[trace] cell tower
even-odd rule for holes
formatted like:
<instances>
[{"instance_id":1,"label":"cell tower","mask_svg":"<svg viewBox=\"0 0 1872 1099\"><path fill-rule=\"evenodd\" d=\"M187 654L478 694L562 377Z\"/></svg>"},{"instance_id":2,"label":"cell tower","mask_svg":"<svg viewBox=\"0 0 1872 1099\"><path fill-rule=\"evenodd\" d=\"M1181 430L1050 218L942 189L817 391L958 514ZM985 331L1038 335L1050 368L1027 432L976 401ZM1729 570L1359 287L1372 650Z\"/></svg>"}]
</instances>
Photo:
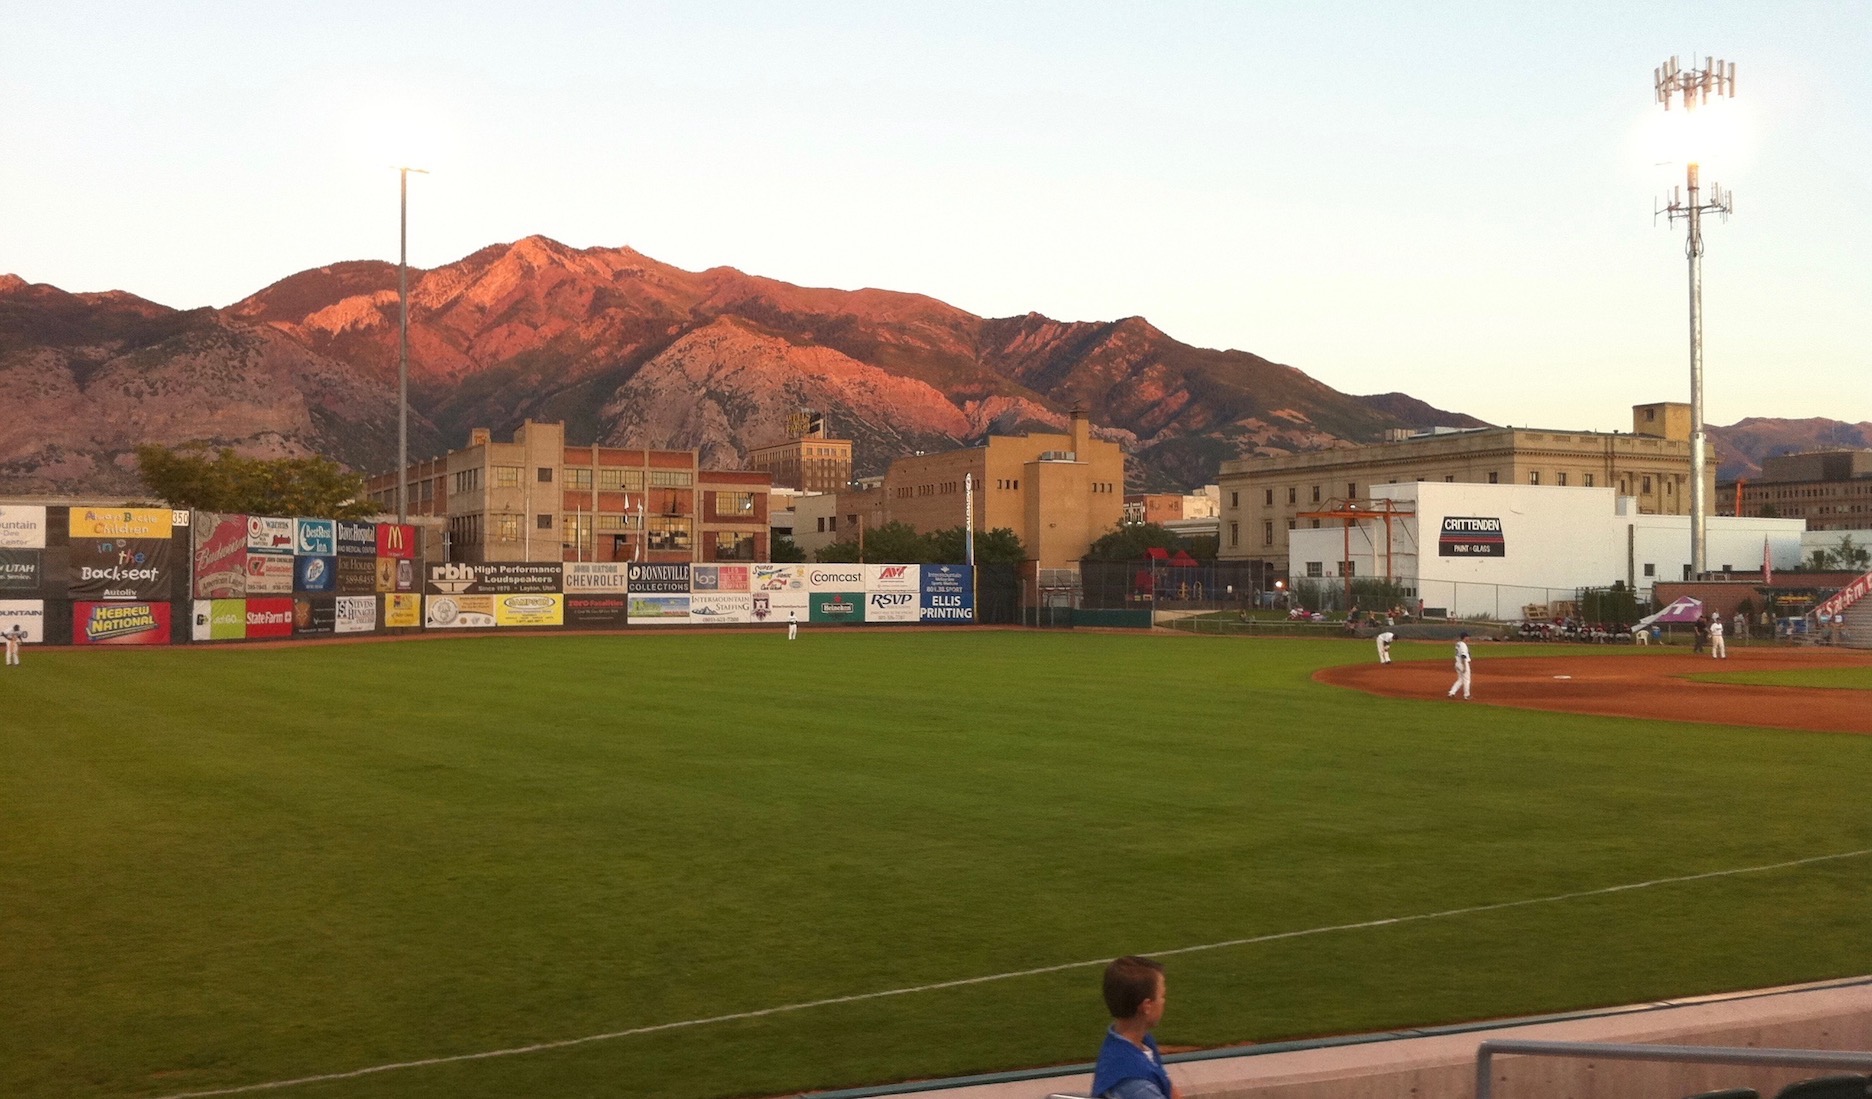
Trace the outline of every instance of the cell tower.
<instances>
[{"instance_id":1,"label":"cell tower","mask_svg":"<svg viewBox=\"0 0 1872 1099\"><path fill-rule=\"evenodd\" d=\"M1687 222L1686 254L1689 268L1691 451L1691 569L1698 579L1707 573L1707 501L1705 489L1705 431L1703 409L1703 363L1701 289L1701 259L1704 249L1701 226L1703 213L1717 213L1725 219L1733 210L1732 195L1713 182L1706 197L1700 194L1699 167L1694 150L1686 166L1686 187L1682 192L1674 187L1669 204L1654 209L1654 215L1663 214L1673 226L1680 218ZM1654 70L1655 96L1667 112L1678 99L1686 113L1707 106L1711 96L1733 98L1735 94L1735 64L1707 57L1703 69L1682 69L1676 56Z\"/></svg>"}]
</instances>

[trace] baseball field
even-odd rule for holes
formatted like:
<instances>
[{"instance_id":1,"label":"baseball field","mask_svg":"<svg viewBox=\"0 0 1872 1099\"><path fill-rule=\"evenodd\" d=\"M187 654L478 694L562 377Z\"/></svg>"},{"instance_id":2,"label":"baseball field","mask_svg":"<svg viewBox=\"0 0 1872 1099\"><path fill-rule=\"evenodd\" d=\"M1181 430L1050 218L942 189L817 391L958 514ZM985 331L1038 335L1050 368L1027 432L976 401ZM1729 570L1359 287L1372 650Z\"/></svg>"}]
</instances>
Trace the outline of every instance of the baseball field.
<instances>
[{"instance_id":1,"label":"baseball field","mask_svg":"<svg viewBox=\"0 0 1872 1099\"><path fill-rule=\"evenodd\" d=\"M1373 658L1369 643L973 630L913 632L808 630L792 645L779 633L503 637L201 651L38 651L0 676L0 1094L12 1096L756 1096L1090 1059L1105 1022L1096 983L1103 960L1128 951L1162 955L1172 983L1162 1042L1195 1047L1554 1011L1865 973L1872 934L1872 737L1723 723L1726 688L1872 700L1872 659L1787 668L1742 653L1713 683L1683 679L1675 652L1478 645L1475 703L1446 702L1447 647L1402 643L1390 684L1323 682ZM1704 692L1692 721L1489 704L1517 657L1571 663L1532 677L1608 690L1589 668L1635 668L1649 677L1632 696L1681 680Z\"/></svg>"}]
</instances>

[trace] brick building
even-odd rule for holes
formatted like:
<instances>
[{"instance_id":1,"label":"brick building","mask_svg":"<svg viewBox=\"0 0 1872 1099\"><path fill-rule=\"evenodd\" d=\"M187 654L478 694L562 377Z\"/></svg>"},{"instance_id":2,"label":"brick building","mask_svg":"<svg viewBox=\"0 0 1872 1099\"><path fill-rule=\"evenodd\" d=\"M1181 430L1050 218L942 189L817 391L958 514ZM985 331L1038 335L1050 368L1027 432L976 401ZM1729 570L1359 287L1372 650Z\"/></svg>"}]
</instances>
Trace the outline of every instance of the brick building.
<instances>
[{"instance_id":1,"label":"brick building","mask_svg":"<svg viewBox=\"0 0 1872 1099\"><path fill-rule=\"evenodd\" d=\"M765 561L769 557L768 500L770 480L767 472L700 470L696 451L565 445L563 423L526 422L507 443L495 442L486 428L473 430L468 446L440 458L410 464L410 514L447 517L451 560L474 563L512 561ZM397 510L397 474L389 472L367 478L366 494L388 513Z\"/></svg>"},{"instance_id":2,"label":"brick building","mask_svg":"<svg viewBox=\"0 0 1872 1099\"><path fill-rule=\"evenodd\" d=\"M1760 477L1750 481L1731 483L1719 487L1718 496L1723 513L1734 514L1739 496L1740 515L1751 517L1769 516L1805 519L1809 530L1854 530L1872 527L1872 449L1819 451L1771 457L1764 460Z\"/></svg>"}]
</instances>

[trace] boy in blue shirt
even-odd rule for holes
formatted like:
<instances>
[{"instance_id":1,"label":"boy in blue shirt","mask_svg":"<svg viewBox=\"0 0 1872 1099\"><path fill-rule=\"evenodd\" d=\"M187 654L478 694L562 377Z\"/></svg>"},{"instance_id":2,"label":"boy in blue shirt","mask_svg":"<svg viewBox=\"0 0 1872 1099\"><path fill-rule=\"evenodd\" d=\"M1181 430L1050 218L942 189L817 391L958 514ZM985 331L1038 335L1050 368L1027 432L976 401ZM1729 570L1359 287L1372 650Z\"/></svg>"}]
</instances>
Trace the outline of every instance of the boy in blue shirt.
<instances>
[{"instance_id":1,"label":"boy in blue shirt","mask_svg":"<svg viewBox=\"0 0 1872 1099\"><path fill-rule=\"evenodd\" d=\"M1151 959L1128 955L1112 962L1104 972L1103 995L1113 1020L1098 1056L1091 1092L1098 1099L1176 1099L1176 1092L1164 1069L1158 1047L1150 1033L1163 1016L1166 994L1163 965Z\"/></svg>"}]
</instances>

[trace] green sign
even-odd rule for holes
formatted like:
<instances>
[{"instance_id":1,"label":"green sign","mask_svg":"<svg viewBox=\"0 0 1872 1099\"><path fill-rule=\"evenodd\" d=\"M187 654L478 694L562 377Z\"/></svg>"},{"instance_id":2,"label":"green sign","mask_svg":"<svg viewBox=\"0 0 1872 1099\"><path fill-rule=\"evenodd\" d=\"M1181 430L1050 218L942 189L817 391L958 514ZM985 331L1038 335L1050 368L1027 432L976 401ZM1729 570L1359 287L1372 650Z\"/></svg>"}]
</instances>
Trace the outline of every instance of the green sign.
<instances>
[{"instance_id":1,"label":"green sign","mask_svg":"<svg viewBox=\"0 0 1872 1099\"><path fill-rule=\"evenodd\" d=\"M857 592L814 593L810 595L810 622L834 624L856 624L864 622L865 594L862 590Z\"/></svg>"}]
</instances>

